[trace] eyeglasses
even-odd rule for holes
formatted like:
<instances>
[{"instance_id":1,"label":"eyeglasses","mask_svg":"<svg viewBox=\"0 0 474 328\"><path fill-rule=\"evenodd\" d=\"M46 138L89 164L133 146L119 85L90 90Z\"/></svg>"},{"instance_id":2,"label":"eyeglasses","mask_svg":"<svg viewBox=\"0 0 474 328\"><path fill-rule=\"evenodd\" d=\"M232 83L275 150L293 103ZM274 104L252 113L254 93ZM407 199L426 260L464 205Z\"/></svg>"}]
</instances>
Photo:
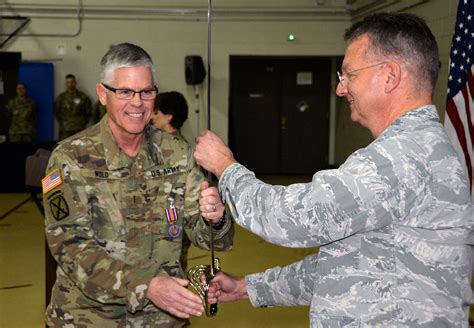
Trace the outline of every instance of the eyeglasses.
<instances>
[{"instance_id":1,"label":"eyeglasses","mask_svg":"<svg viewBox=\"0 0 474 328\"><path fill-rule=\"evenodd\" d=\"M104 83L100 83L108 90L114 92L115 95L117 99L126 100L130 100L134 98L135 94L139 93L140 99L145 100L150 100L155 99L158 93L158 88L154 85L153 88L137 91L129 89L123 88L114 88Z\"/></svg>"},{"instance_id":2,"label":"eyeglasses","mask_svg":"<svg viewBox=\"0 0 474 328\"><path fill-rule=\"evenodd\" d=\"M339 83L344 86L346 86L348 81L352 80L351 79L351 75L356 72L370 68L376 67L377 66L382 65L387 63L387 61L383 62L371 65L361 68L353 70L349 72L345 72L337 71L337 75L339 80Z\"/></svg>"}]
</instances>

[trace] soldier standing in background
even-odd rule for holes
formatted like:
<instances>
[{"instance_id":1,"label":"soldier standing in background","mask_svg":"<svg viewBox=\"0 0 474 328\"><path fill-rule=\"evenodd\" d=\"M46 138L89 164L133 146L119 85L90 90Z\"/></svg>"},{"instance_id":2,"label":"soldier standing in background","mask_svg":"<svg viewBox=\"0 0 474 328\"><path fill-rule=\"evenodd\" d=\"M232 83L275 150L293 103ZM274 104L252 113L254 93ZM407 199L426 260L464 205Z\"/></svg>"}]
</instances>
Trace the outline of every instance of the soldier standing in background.
<instances>
[{"instance_id":1,"label":"soldier standing in background","mask_svg":"<svg viewBox=\"0 0 474 328\"><path fill-rule=\"evenodd\" d=\"M7 118L9 123L8 138L10 142L21 142L30 143L35 140L36 128L36 121L37 111L36 103L31 99L26 96L26 84L19 82L16 87L16 92L17 96L13 99L9 101L6 107L7 113Z\"/></svg>"},{"instance_id":2,"label":"soldier standing in background","mask_svg":"<svg viewBox=\"0 0 474 328\"><path fill-rule=\"evenodd\" d=\"M91 116L92 107L90 99L82 92L76 88L76 77L72 74L68 74L65 79L66 91L62 93L56 98L54 114L59 124L59 140L62 140L83 130L89 121Z\"/></svg>"}]
</instances>

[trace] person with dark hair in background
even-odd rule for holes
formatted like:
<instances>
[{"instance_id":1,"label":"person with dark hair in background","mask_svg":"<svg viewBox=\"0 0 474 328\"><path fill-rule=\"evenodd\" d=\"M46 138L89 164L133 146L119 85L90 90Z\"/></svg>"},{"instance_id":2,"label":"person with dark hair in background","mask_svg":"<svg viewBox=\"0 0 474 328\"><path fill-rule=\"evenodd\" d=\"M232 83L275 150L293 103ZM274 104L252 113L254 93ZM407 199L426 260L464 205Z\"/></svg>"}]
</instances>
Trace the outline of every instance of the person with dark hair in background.
<instances>
[{"instance_id":1,"label":"person with dark hair in background","mask_svg":"<svg viewBox=\"0 0 474 328\"><path fill-rule=\"evenodd\" d=\"M92 105L88 96L76 88L77 84L75 76L72 74L68 74L65 79L66 91L63 92L56 98L55 103L54 113L59 125L59 140L62 140L79 132L85 129L91 118Z\"/></svg>"},{"instance_id":2,"label":"person with dark hair in background","mask_svg":"<svg viewBox=\"0 0 474 328\"><path fill-rule=\"evenodd\" d=\"M153 125L168 133L172 134L174 140L187 143L186 139L182 135L180 129L188 117L188 106L185 98L181 93L175 91L159 93L156 99L151 121ZM186 271L188 266L188 255L191 242L189 238L185 232L183 232L183 239L182 250L180 260L183 270Z\"/></svg>"},{"instance_id":3,"label":"person with dark hair in background","mask_svg":"<svg viewBox=\"0 0 474 328\"><path fill-rule=\"evenodd\" d=\"M16 97L8 102L6 106L7 118L9 123L8 134L8 140L14 143L19 142L30 143L35 140L36 132L37 107L34 101L26 96L27 87L24 83L19 82L16 86Z\"/></svg>"},{"instance_id":4,"label":"person with dark hair in background","mask_svg":"<svg viewBox=\"0 0 474 328\"><path fill-rule=\"evenodd\" d=\"M106 113L106 109L105 106L101 104L100 100L97 100L92 109L91 119L93 124L95 124L99 122Z\"/></svg>"},{"instance_id":5,"label":"person with dark hair in background","mask_svg":"<svg viewBox=\"0 0 474 328\"><path fill-rule=\"evenodd\" d=\"M128 42L112 46L101 60L101 80L96 86L98 97L108 112L99 123L59 143L52 153L48 164L47 175L43 180L47 240L52 254L58 264L57 279L52 291L51 302L46 310L47 324L56 327L183 327L190 315L201 315L204 309L200 298L185 287L189 284L179 263L181 253L183 229L195 245L209 250L210 237L209 224L213 230L215 249L230 250L233 240L233 223L227 216L216 187L209 187L201 169L195 164L191 149L184 141L179 142L171 135L149 125L157 93L152 58L141 48ZM199 192L205 193L204 199L210 205L200 211Z\"/></svg>"},{"instance_id":6,"label":"person with dark hair in background","mask_svg":"<svg viewBox=\"0 0 474 328\"><path fill-rule=\"evenodd\" d=\"M174 91L169 92L164 92L159 94L156 99L152 119L153 125L169 133L173 133L178 132L181 136L180 129L188 117L188 106L185 97L181 93Z\"/></svg>"},{"instance_id":7,"label":"person with dark hair in background","mask_svg":"<svg viewBox=\"0 0 474 328\"><path fill-rule=\"evenodd\" d=\"M349 102L352 120L369 129L375 139L370 145L353 153L338 169L320 171L314 174L312 182L283 187L266 184L234 159L231 152L214 133L207 131L199 136L195 152L196 162L220 178L219 187L223 198L228 204L237 223L272 243L292 247L319 247L319 253L285 267L277 267L243 277L233 277L220 271L214 279L209 291L209 302L249 298L254 307L310 305L311 327L468 327L469 303L473 302L471 282L473 264L474 217L466 174L440 122L432 97L439 70L439 56L436 40L423 19L409 13L382 13L369 16L354 24L344 36L348 42L336 92Z\"/></svg>"}]
</instances>

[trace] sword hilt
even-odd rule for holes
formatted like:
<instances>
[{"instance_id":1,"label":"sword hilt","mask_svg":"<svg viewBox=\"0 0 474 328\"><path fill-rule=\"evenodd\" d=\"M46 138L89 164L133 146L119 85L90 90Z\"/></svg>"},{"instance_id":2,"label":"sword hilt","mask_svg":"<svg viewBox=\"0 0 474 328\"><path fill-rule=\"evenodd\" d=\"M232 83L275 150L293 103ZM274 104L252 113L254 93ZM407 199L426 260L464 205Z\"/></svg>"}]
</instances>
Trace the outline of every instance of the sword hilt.
<instances>
[{"instance_id":1,"label":"sword hilt","mask_svg":"<svg viewBox=\"0 0 474 328\"><path fill-rule=\"evenodd\" d=\"M217 303L211 304L208 303L207 294L210 284L215 275L220 269L219 262L219 258L214 258L214 275L212 272L212 265L198 265L188 269L186 273L187 277L190 282L189 286L192 292L199 296L205 309L206 315L208 317L212 317L216 315L218 310ZM205 281L200 280L203 274L205 277Z\"/></svg>"}]
</instances>

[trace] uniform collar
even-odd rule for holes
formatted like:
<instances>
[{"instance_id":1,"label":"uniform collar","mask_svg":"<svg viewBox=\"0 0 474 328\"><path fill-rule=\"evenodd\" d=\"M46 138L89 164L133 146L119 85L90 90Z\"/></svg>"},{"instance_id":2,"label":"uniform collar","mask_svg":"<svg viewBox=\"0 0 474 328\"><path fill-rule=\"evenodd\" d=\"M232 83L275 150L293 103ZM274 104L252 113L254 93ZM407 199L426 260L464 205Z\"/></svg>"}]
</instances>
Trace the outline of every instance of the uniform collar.
<instances>
[{"instance_id":1,"label":"uniform collar","mask_svg":"<svg viewBox=\"0 0 474 328\"><path fill-rule=\"evenodd\" d=\"M439 116L436 109L435 105L427 105L412 110L403 115L397 119L382 133L380 137L383 136L397 134L404 130L412 130L419 127L421 125L430 124L430 122L439 122Z\"/></svg>"},{"instance_id":2,"label":"uniform collar","mask_svg":"<svg viewBox=\"0 0 474 328\"><path fill-rule=\"evenodd\" d=\"M151 129L149 125L145 127L143 143L138 154L135 158L131 158L122 151L117 144L114 138L108 122L108 116L106 113L99 123L100 127L102 142L104 149L104 155L108 169L111 170L126 169L133 170L134 167L140 170L144 170L154 166L163 164L163 157L160 146L162 135L161 131Z\"/></svg>"}]
</instances>

